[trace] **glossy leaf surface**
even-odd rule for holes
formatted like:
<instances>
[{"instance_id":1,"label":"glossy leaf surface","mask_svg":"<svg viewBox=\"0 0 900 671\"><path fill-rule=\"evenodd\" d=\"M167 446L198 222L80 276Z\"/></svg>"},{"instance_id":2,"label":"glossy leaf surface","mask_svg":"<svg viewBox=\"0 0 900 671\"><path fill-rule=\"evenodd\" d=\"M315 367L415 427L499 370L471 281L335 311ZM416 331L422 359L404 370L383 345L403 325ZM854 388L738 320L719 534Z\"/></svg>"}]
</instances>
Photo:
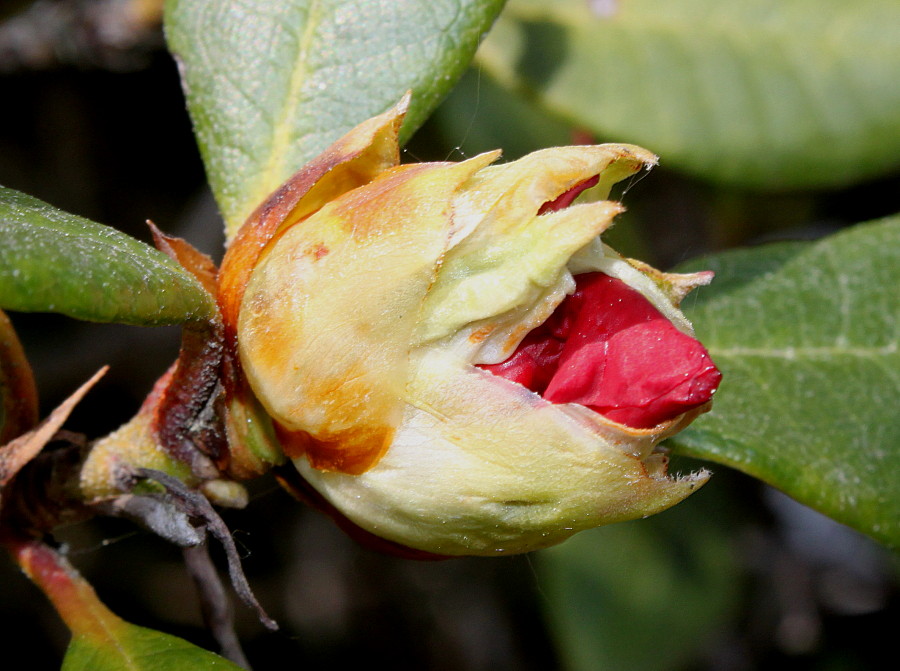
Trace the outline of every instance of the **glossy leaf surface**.
<instances>
[{"instance_id":1,"label":"glossy leaf surface","mask_svg":"<svg viewBox=\"0 0 900 671\"><path fill-rule=\"evenodd\" d=\"M209 178L230 237L257 205L287 178L352 127L394 105L408 89L414 94L403 137L417 128L464 71L478 44L502 6L504 0L304 0L223 2L219 0L169 0L166 21L168 41L181 66L183 83Z\"/></svg>"},{"instance_id":2,"label":"glossy leaf surface","mask_svg":"<svg viewBox=\"0 0 900 671\"><path fill-rule=\"evenodd\" d=\"M512 0L479 53L478 60L499 81L576 125L592 130L605 140L633 142L660 154L665 164L711 180L742 186L782 189L845 184L898 168L900 152L900 42L895 37L900 18L900 4L892 0L862 0L850 3L839 0L657 0L593 2L582 0Z\"/></svg>"},{"instance_id":3,"label":"glossy leaf surface","mask_svg":"<svg viewBox=\"0 0 900 671\"><path fill-rule=\"evenodd\" d=\"M197 280L172 259L149 246L114 229L59 210L37 199L7 188L0 188L0 308L27 312L54 312L85 320L142 325L176 324L191 319L208 318L215 310L213 299Z\"/></svg>"},{"instance_id":4,"label":"glossy leaf surface","mask_svg":"<svg viewBox=\"0 0 900 671\"><path fill-rule=\"evenodd\" d=\"M770 483L796 499L891 546L900 546L900 418L897 412L900 382L900 217L857 226L814 243L786 243L734 251L698 259L682 270L711 269L717 273L714 282L682 305L724 376L712 413L702 416L673 440L680 453L728 464Z\"/></svg>"}]
</instances>

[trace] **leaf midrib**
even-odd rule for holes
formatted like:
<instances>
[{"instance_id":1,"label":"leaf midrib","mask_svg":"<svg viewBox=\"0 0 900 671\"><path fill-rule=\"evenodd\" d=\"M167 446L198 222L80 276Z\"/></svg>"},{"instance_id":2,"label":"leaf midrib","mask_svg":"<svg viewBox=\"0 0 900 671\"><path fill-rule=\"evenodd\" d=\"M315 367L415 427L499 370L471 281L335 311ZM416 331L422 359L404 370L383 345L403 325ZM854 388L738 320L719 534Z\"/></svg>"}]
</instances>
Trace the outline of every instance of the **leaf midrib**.
<instances>
[{"instance_id":1,"label":"leaf midrib","mask_svg":"<svg viewBox=\"0 0 900 671\"><path fill-rule=\"evenodd\" d=\"M297 65L292 71L287 95L274 123L269 155L254 188L246 194L246 200L238 211L247 213L281 183L290 139L294 129L290 122L292 113L296 110L300 96L309 73L309 56L321 18L322 6L320 0L310 0L306 22L300 41L295 61Z\"/></svg>"}]
</instances>

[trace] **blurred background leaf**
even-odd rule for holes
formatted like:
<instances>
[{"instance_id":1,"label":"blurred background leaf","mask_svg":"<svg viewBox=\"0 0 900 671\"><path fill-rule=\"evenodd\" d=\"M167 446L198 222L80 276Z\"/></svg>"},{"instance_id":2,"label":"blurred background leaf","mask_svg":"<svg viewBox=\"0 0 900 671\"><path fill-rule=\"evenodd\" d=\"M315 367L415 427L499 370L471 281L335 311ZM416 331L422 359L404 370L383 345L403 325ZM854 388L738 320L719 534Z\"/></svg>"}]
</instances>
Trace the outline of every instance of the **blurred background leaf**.
<instances>
[{"instance_id":1,"label":"blurred background leaf","mask_svg":"<svg viewBox=\"0 0 900 671\"><path fill-rule=\"evenodd\" d=\"M581 533L562 544L538 554L537 570L543 597L544 612L567 668L571 671L613 670L618 671L666 671L689 668L726 629L736 614L742 591L742 577L727 498L706 489L686 502L650 519L608 526Z\"/></svg>"},{"instance_id":2,"label":"blurred background leaf","mask_svg":"<svg viewBox=\"0 0 900 671\"><path fill-rule=\"evenodd\" d=\"M180 323L187 320L209 318L216 309L212 298L196 279L166 255L114 229L59 210L35 198L7 188L0 187L0 289L0 308L30 312L54 312L86 320L148 326Z\"/></svg>"},{"instance_id":3,"label":"blurred background leaf","mask_svg":"<svg viewBox=\"0 0 900 671\"><path fill-rule=\"evenodd\" d=\"M900 4L892 0L736 0L728 3L715 0L512 0L477 56L484 68L502 84L571 123L604 138L640 144L661 155L663 164L715 182L752 188L784 189L845 185L897 168L900 163L900 43L895 36L900 20Z\"/></svg>"},{"instance_id":4,"label":"blurred background leaf","mask_svg":"<svg viewBox=\"0 0 900 671\"><path fill-rule=\"evenodd\" d=\"M572 128L567 124L554 118L539 107L528 102L502 87L493 80L476 69L469 69L445 101L438 107L428 123L441 134L445 143L463 158L501 147L504 161L515 160L530 152L552 146L563 146L572 143Z\"/></svg>"},{"instance_id":5,"label":"blurred background leaf","mask_svg":"<svg viewBox=\"0 0 900 671\"><path fill-rule=\"evenodd\" d=\"M207 172L230 237L256 206L288 177L352 127L394 105L408 89L414 95L402 136L407 139L451 88L467 66L479 42L503 6L503 0L382 0L367 2L340 0L285 0L275 3L264 0L224 3L219 0L171 0L167 3L166 24L169 46L180 63L185 91Z\"/></svg>"},{"instance_id":6,"label":"blurred background leaf","mask_svg":"<svg viewBox=\"0 0 900 671\"><path fill-rule=\"evenodd\" d=\"M802 502L893 547L900 547L900 482L897 465L900 460L900 417L897 413L900 379L900 217L857 226L814 243L783 243L727 252L694 260L678 270L715 270L717 279L682 306L725 377L712 410L671 440L682 454L727 464L768 482Z\"/></svg>"}]
</instances>

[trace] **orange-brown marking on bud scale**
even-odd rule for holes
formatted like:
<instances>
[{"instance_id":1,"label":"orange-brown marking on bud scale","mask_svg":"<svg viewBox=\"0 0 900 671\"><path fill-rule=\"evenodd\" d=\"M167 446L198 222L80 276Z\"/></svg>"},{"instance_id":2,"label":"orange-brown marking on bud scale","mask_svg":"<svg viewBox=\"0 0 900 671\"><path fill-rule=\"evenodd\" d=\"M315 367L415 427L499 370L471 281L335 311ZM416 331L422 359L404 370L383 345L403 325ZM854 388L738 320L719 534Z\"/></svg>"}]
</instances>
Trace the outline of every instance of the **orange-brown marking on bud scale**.
<instances>
[{"instance_id":1,"label":"orange-brown marking on bud scale","mask_svg":"<svg viewBox=\"0 0 900 671\"><path fill-rule=\"evenodd\" d=\"M246 286L263 251L279 230L287 221L289 215L317 182L330 172L357 156L341 156L329 151L301 170L280 188L250 216L229 247L219 272L218 299L225 326L226 344L230 347L234 347L240 308Z\"/></svg>"},{"instance_id":2,"label":"orange-brown marking on bud scale","mask_svg":"<svg viewBox=\"0 0 900 671\"><path fill-rule=\"evenodd\" d=\"M389 168L364 186L342 194L304 221L276 236L262 256L245 293L240 313L240 354L243 371L267 413L285 429L303 433L292 438L279 433L289 455L304 454L317 470L359 474L372 468L387 451L397 426L402 422L410 340L417 308L434 277L434 268L445 248L453 192L491 156L466 164L421 164ZM331 250L326 258L316 254L322 245ZM323 266L312 271L321 257Z\"/></svg>"},{"instance_id":3,"label":"orange-brown marking on bud scale","mask_svg":"<svg viewBox=\"0 0 900 671\"><path fill-rule=\"evenodd\" d=\"M298 458L305 455L313 467L319 470L358 475L371 469L385 453L390 445L394 434L394 429L390 427L362 427L356 426L340 432L332 439L319 439L304 431L292 431L275 422L275 430L285 455L291 458Z\"/></svg>"},{"instance_id":4,"label":"orange-brown marking on bud scale","mask_svg":"<svg viewBox=\"0 0 900 671\"><path fill-rule=\"evenodd\" d=\"M510 334L503 346L505 350L509 351L513 350L518 343L523 339L530 329L525 326L517 326Z\"/></svg>"},{"instance_id":5,"label":"orange-brown marking on bud scale","mask_svg":"<svg viewBox=\"0 0 900 671\"><path fill-rule=\"evenodd\" d=\"M476 330L469 335L468 339L471 343L475 344L483 342L494 330L496 328L493 326L485 326Z\"/></svg>"},{"instance_id":6,"label":"orange-brown marking on bud scale","mask_svg":"<svg viewBox=\"0 0 900 671\"><path fill-rule=\"evenodd\" d=\"M306 431L296 432L305 435L289 437L282 431L276 430L288 456L299 456L292 453L294 449L302 450L314 467L321 470L360 474L370 469L384 456L392 441L402 408L398 404L396 398L383 387L378 387L365 372L357 373L355 368L340 377L307 379L302 401L298 402L295 417L315 417L321 413L325 416L319 421L307 421L311 433Z\"/></svg>"},{"instance_id":7,"label":"orange-brown marking on bud scale","mask_svg":"<svg viewBox=\"0 0 900 671\"><path fill-rule=\"evenodd\" d=\"M370 181L385 170L399 163L398 133L410 101L407 95L398 105L379 116L365 122L336 142L295 174L252 213L230 244L218 275L218 299L225 327L226 345L234 351L239 311L247 283L264 250L280 231L302 220L335 198Z\"/></svg>"},{"instance_id":8,"label":"orange-brown marking on bud scale","mask_svg":"<svg viewBox=\"0 0 900 671\"><path fill-rule=\"evenodd\" d=\"M363 189L347 193L336 203L332 213L347 225L345 230L357 241L389 234L399 227L408 227L410 221L415 219L421 198L416 198L415 190L421 186L414 181L416 176L442 165L434 163L422 163L398 166L384 172Z\"/></svg>"},{"instance_id":9,"label":"orange-brown marking on bud scale","mask_svg":"<svg viewBox=\"0 0 900 671\"><path fill-rule=\"evenodd\" d=\"M310 248L311 255L314 259L318 260L327 255L330 251L327 246L321 243L317 243L317 244Z\"/></svg>"},{"instance_id":10,"label":"orange-brown marking on bud scale","mask_svg":"<svg viewBox=\"0 0 900 671\"><path fill-rule=\"evenodd\" d=\"M259 397L265 406L267 398L290 398L292 402L281 408L267 407L267 411L276 421L276 433L287 456L294 457L305 454L317 469L359 474L372 468L387 451L402 413L402 405L388 381L384 378L386 371L381 368L370 369L367 360L342 361L336 358L329 375L313 374L308 375L285 368L285 352L297 346L290 329L274 329L266 333L260 347L253 349L253 364L244 370L262 391Z\"/></svg>"}]
</instances>

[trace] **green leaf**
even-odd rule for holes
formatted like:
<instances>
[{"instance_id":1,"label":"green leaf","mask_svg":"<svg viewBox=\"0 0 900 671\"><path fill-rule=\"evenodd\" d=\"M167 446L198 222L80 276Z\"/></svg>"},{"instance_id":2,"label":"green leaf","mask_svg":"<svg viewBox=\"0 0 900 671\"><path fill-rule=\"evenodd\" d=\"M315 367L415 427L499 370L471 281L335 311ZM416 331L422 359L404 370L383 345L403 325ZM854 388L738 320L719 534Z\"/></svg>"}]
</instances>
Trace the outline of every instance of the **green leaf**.
<instances>
[{"instance_id":1,"label":"green leaf","mask_svg":"<svg viewBox=\"0 0 900 671\"><path fill-rule=\"evenodd\" d=\"M70 644L63 662L62 671L240 671L241 667L221 657L174 636L157 631L136 626L122 621L111 638L100 639L86 635L75 636Z\"/></svg>"},{"instance_id":2,"label":"green leaf","mask_svg":"<svg viewBox=\"0 0 900 671\"><path fill-rule=\"evenodd\" d=\"M503 0L245 0L167 0L166 29L170 47L180 63L184 88L212 188L222 211L230 237L258 204L300 167L357 124L395 104L408 89L414 93L403 136L408 137L453 85L469 62L481 38L503 6Z\"/></svg>"},{"instance_id":3,"label":"green leaf","mask_svg":"<svg viewBox=\"0 0 900 671\"><path fill-rule=\"evenodd\" d=\"M213 299L197 280L172 259L147 245L113 229L56 209L42 201L10 189L0 188L0 308L21 311L55 312L86 320L143 325L162 325L209 317L216 311Z\"/></svg>"},{"instance_id":4,"label":"green leaf","mask_svg":"<svg viewBox=\"0 0 900 671\"><path fill-rule=\"evenodd\" d=\"M900 43L895 34L900 21L900 4L894 0L732 0L652 0L591 3L584 0L512 0L478 54L478 61L505 86L519 91L553 112L610 140L638 143L659 154L665 164L714 181L752 187L781 189L840 185L881 174L900 166Z\"/></svg>"},{"instance_id":5,"label":"green leaf","mask_svg":"<svg viewBox=\"0 0 900 671\"><path fill-rule=\"evenodd\" d=\"M10 534L4 541L5 547L22 570L49 599L72 633L72 638L62 666L63 671L200 671L212 669L224 671L239 671L239 667L227 660L176 637L128 623L109 610L98 598L94 590L60 553L39 540Z\"/></svg>"},{"instance_id":6,"label":"green leaf","mask_svg":"<svg viewBox=\"0 0 900 671\"><path fill-rule=\"evenodd\" d=\"M889 545L900 547L900 416L896 410L900 391L900 216L858 226L814 243L780 244L730 252L699 259L679 270L711 269L717 273L713 283L682 305L724 376L712 410L672 440L679 452L732 466L772 484L798 500Z\"/></svg>"},{"instance_id":7,"label":"green leaf","mask_svg":"<svg viewBox=\"0 0 900 671\"><path fill-rule=\"evenodd\" d=\"M570 671L614 670L619 671L675 671L690 667L735 609L740 591L740 575L721 495L727 491L712 491L718 484L713 481L683 504L649 519L612 525L577 534L563 544L540 553L536 564L544 601L544 611L566 669Z\"/></svg>"}]
</instances>

